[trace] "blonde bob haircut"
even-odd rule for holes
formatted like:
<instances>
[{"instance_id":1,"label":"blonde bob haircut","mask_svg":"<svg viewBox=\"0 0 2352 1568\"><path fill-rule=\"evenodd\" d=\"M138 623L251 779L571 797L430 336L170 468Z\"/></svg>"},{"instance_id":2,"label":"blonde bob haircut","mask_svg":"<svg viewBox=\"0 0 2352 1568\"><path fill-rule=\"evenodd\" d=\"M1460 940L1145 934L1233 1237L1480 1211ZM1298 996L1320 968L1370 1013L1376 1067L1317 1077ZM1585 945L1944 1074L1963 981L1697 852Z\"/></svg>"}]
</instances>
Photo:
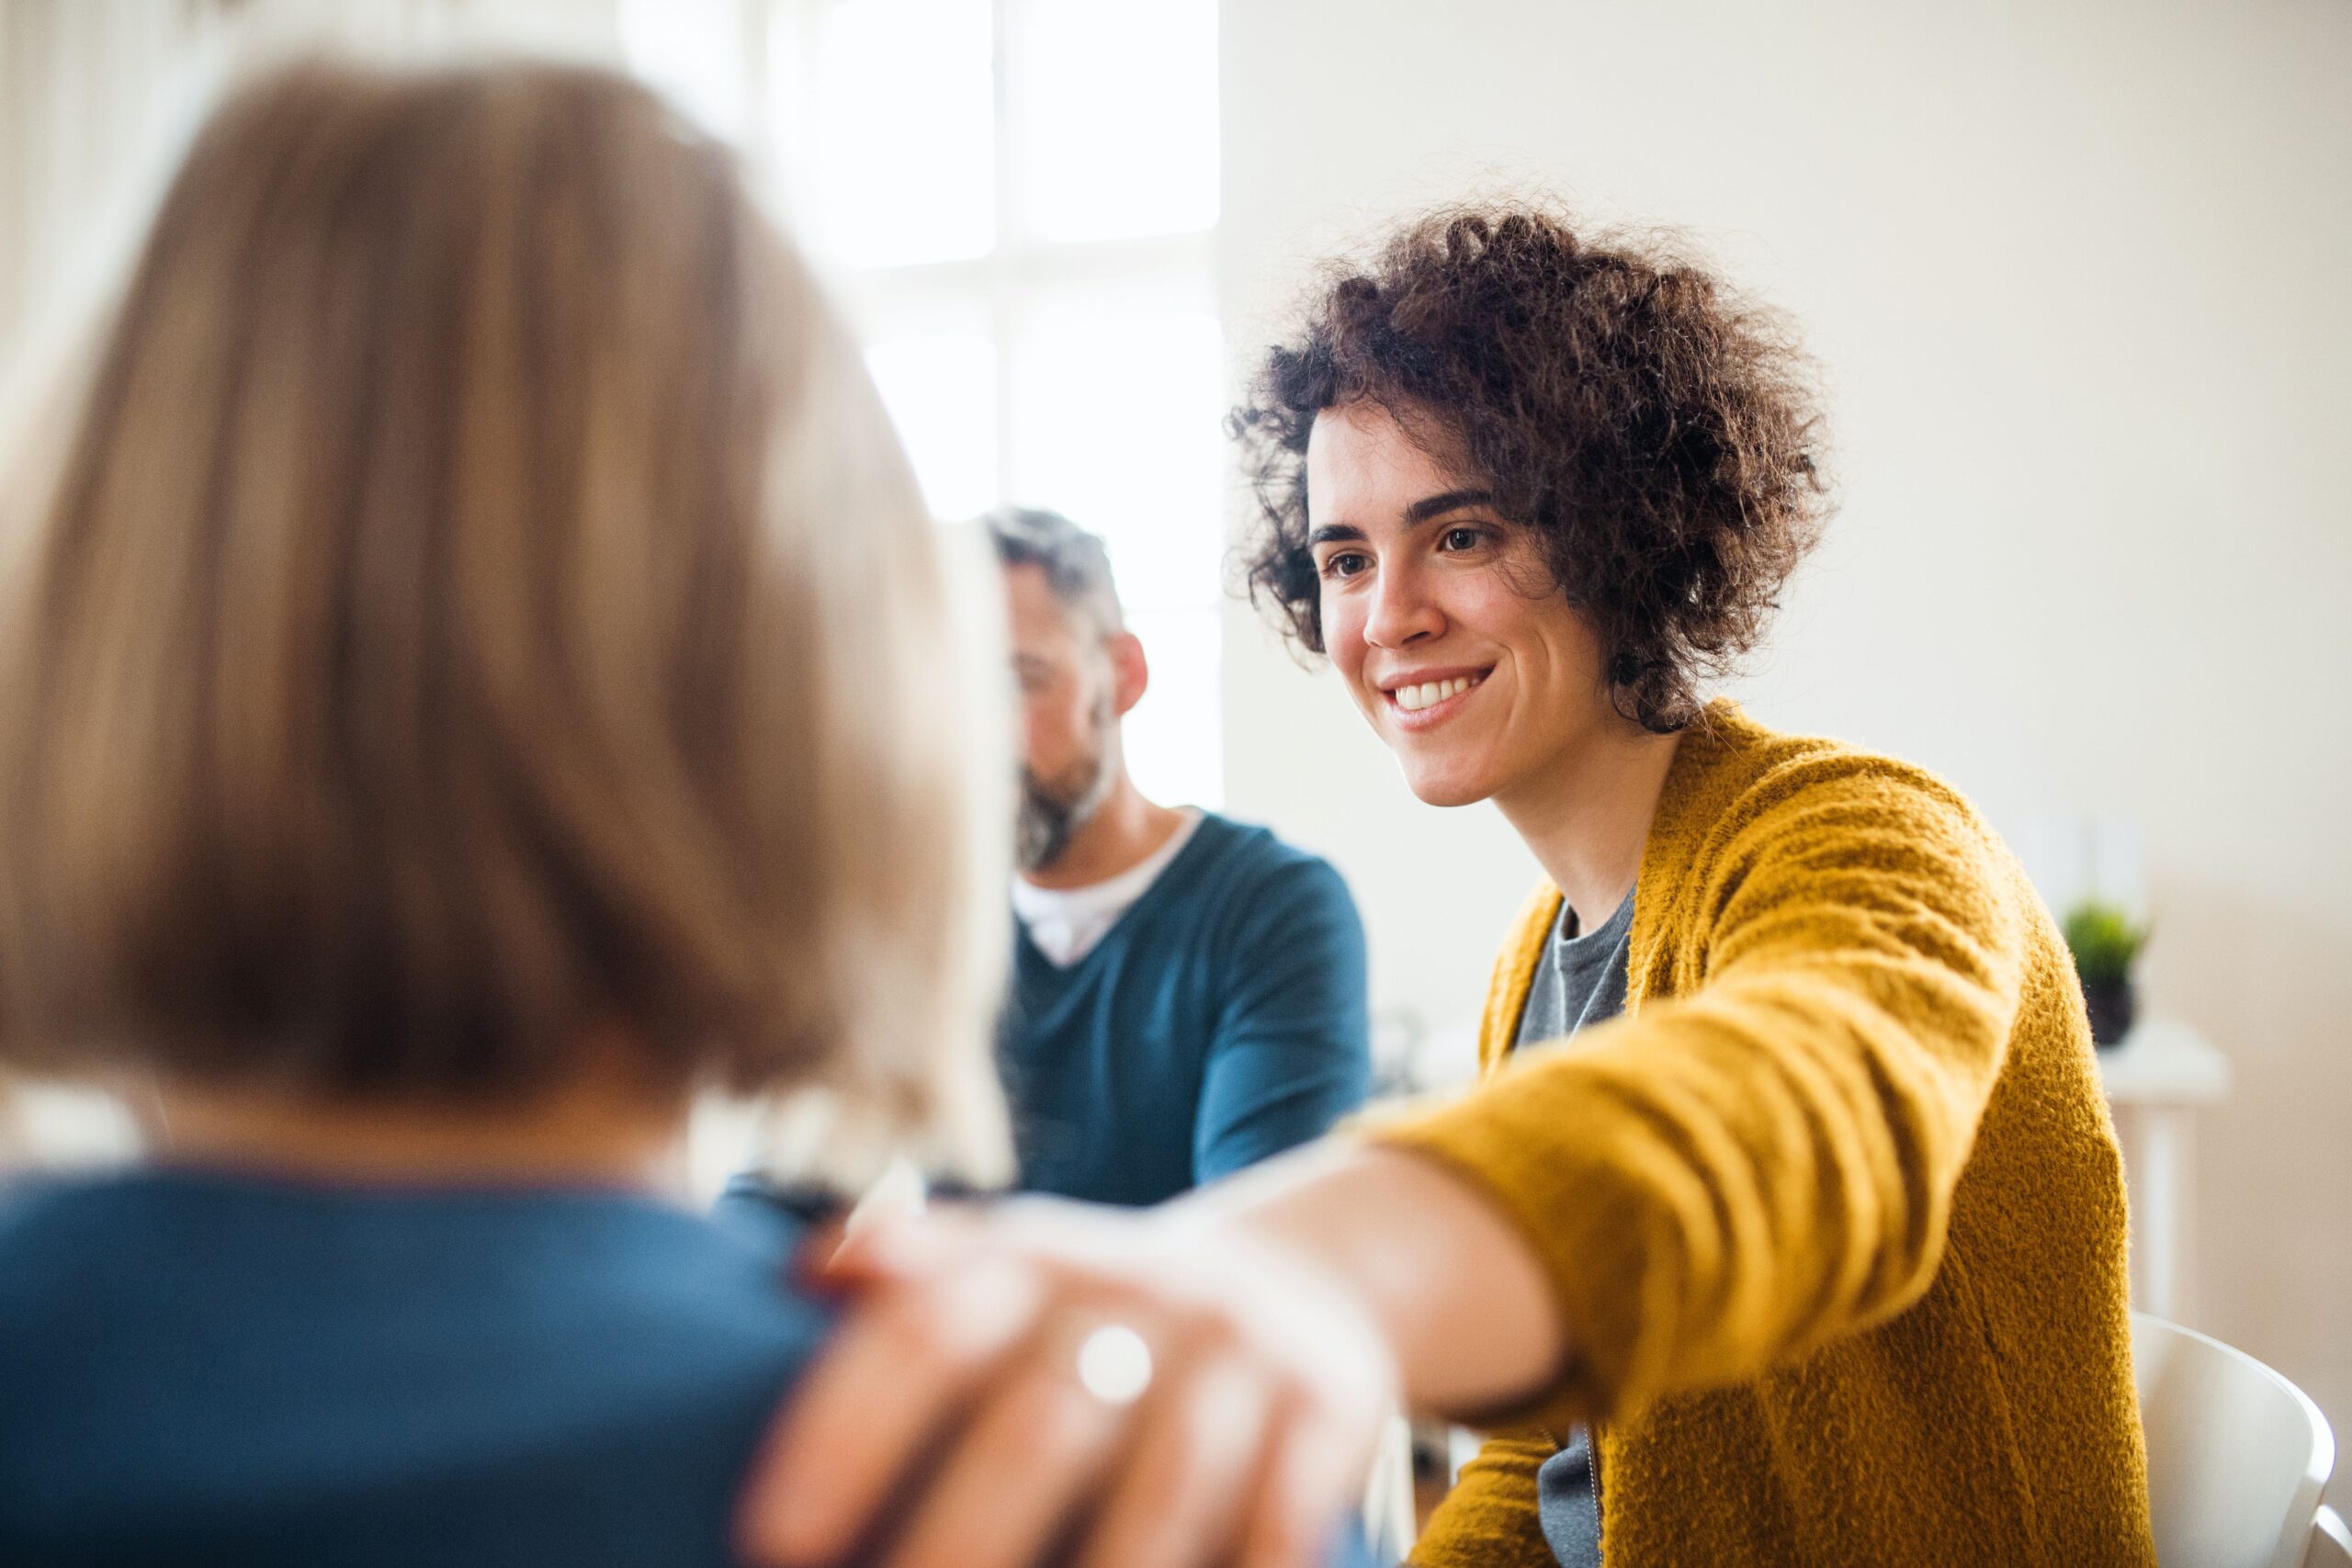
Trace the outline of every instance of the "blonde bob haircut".
<instances>
[{"instance_id":1,"label":"blonde bob haircut","mask_svg":"<svg viewBox=\"0 0 2352 1568\"><path fill-rule=\"evenodd\" d=\"M865 1122L967 1169L1001 1156L1002 1122L983 1042L1001 961L1007 724L986 677L999 673L865 372L805 265L757 209L730 155L626 78L582 66L517 63L395 69L318 60L277 67L228 96L196 136L85 356L50 398L56 440L27 443L0 492L17 527L0 660L0 1057L38 1072L139 1067L175 1079L367 1102L517 1100L565 1081L590 1039L615 1039L656 1089L821 1090Z\"/></svg>"}]
</instances>

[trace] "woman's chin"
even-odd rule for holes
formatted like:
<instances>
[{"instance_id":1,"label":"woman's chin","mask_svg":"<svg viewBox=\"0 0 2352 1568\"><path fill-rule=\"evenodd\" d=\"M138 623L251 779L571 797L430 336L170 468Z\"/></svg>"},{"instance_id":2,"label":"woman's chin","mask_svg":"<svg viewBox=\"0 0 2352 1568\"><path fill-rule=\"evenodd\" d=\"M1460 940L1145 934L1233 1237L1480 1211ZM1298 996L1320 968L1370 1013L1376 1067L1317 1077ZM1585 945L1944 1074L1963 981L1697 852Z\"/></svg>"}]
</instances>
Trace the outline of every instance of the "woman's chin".
<instances>
[{"instance_id":1,"label":"woman's chin","mask_svg":"<svg viewBox=\"0 0 2352 1568\"><path fill-rule=\"evenodd\" d=\"M1423 803L1435 807L1459 807L1476 804L1487 798L1492 789L1481 773L1455 768L1415 766L1410 759L1399 758L1407 787Z\"/></svg>"}]
</instances>

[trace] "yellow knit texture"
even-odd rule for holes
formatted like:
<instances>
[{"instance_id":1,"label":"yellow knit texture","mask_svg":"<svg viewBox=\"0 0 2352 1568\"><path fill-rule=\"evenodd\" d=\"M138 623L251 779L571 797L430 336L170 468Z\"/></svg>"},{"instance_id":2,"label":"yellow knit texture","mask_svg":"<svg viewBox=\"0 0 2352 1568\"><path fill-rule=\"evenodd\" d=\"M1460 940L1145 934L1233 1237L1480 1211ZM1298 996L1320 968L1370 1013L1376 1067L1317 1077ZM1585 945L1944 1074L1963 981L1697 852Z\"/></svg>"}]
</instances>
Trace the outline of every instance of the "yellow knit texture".
<instances>
[{"instance_id":1,"label":"yellow knit texture","mask_svg":"<svg viewBox=\"0 0 2352 1568\"><path fill-rule=\"evenodd\" d=\"M1657 1565L2152 1564L2143 1449L2131 1370L2122 1172L2073 969L2052 920L2007 852L1954 791L1917 768L1828 741L1779 736L1719 703L1681 739L1644 853L1632 933L1626 1016L1555 1047L1510 1048L1560 896L1547 884L1522 912L1498 959L1482 1026L1483 1082L1467 1094L1374 1124L1373 1136L1443 1160L1487 1191L1545 1258L1575 1354L1557 1384L1507 1420L1442 1506L1411 1561L1453 1568L1550 1564L1535 1518L1535 1471L1574 1421L1593 1423L1608 1568Z\"/></svg>"}]
</instances>

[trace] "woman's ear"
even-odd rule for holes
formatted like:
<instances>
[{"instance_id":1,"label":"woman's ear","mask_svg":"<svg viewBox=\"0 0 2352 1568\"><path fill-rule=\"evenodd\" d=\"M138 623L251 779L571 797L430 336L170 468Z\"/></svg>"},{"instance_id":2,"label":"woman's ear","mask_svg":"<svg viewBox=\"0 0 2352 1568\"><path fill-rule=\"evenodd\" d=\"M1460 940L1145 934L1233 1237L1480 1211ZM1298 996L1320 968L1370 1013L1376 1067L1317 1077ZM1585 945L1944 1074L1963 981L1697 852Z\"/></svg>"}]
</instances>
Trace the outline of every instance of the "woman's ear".
<instances>
[{"instance_id":1,"label":"woman's ear","mask_svg":"<svg viewBox=\"0 0 2352 1568\"><path fill-rule=\"evenodd\" d=\"M1148 688L1149 680L1148 663L1141 641L1132 633L1124 630L1111 635L1106 640L1106 649L1112 664L1114 702L1115 714L1123 717L1138 703Z\"/></svg>"}]
</instances>

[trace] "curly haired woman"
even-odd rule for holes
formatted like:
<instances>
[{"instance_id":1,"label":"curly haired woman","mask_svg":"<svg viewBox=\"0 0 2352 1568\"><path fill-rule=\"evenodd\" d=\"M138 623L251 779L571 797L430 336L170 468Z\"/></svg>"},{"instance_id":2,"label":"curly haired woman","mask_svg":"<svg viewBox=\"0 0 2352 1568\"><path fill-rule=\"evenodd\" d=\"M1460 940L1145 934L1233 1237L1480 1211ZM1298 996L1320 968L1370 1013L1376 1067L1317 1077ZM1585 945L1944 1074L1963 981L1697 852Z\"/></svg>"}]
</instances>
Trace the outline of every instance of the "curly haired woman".
<instances>
[{"instance_id":1,"label":"curly haired woman","mask_svg":"<svg viewBox=\"0 0 2352 1568\"><path fill-rule=\"evenodd\" d=\"M1094 1540L1103 1562L1292 1562L1317 1499L1363 1450L1363 1392L1396 1379L1408 1402L1493 1429L1414 1555L1427 1564L2145 1564L2154 1561L2129 1346L2122 1179L2075 982L2053 924L2005 849L1953 789L1904 761L1769 730L1703 691L1754 645L1827 510L1804 363L1776 322L1659 244L1586 235L1544 209L1445 212L1406 228L1368 266L1332 276L1236 418L1264 505L1250 580L1305 649L1326 654L1420 799L1441 806L1494 801L1547 874L1505 941L1484 1013L1481 1084L1165 1210L1133 1230L1050 1211L901 1230L849 1258L872 1294L815 1379L771 1481L850 1445L842 1490L775 1532L787 1558L854 1517L898 1459L888 1436L854 1445L844 1429L860 1361L922 1339L881 1328L1012 1259L1043 1302L1116 1318L1155 1347L1155 1378L1124 1437L1079 1460L987 1450L1035 1334L928 1350L951 1369L889 1409L885 1432L928 1430L940 1387L977 1390L953 1464L1052 1491L1056 1467L1092 1479L1118 1450L1127 1510L1106 1510Z\"/></svg>"}]
</instances>

